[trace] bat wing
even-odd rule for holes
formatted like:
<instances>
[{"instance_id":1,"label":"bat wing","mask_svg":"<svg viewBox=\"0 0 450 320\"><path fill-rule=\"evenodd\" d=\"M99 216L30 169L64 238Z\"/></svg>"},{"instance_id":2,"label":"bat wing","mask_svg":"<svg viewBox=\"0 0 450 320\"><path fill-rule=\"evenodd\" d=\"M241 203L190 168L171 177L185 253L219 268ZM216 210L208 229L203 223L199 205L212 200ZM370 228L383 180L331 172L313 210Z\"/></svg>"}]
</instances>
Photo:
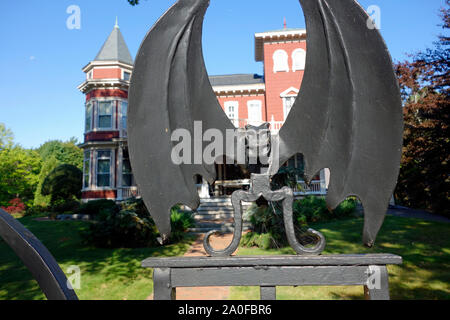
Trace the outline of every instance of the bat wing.
<instances>
[{"instance_id":1,"label":"bat wing","mask_svg":"<svg viewBox=\"0 0 450 320\"><path fill-rule=\"evenodd\" d=\"M322 169L330 168L331 176L327 200L329 207L334 208L348 196L358 196L365 208L365 221L362 241L368 246L372 246L384 219L389 201L395 187L398 176L401 155L403 124L401 98L391 59L386 46L378 30L369 27L369 15L353 0L301 0L307 24L308 35L307 42L308 49L305 73L301 90L286 122L279 133L279 163L281 164L297 153L303 153L305 161L305 174L309 179ZM275 167L272 173L279 169Z\"/></svg>"},{"instance_id":2,"label":"bat wing","mask_svg":"<svg viewBox=\"0 0 450 320\"><path fill-rule=\"evenodd\" d=\"M194 132L194 124L197 120L203 132L212 129L220 130L225 137L225 131L234 127L223 111L212 89L205 67L202 50L202 28L204 15L209 4L209 0L180 0L165 13L149 32L142 44L136 59L130 87L128 125L130 158L136 181L142 193L143 199L164 239L170 234L170 210L174 205L182 203L196 210L200 202L194 177L199 174L212 183L216 177L214 164L204 164L202 153L192 149L191 156L192 164L176 164L172 158L173 147L178 144L171 141L171 136L177 130L183 129L203 151L202 137Z\"/></svg>"}]
</instances>

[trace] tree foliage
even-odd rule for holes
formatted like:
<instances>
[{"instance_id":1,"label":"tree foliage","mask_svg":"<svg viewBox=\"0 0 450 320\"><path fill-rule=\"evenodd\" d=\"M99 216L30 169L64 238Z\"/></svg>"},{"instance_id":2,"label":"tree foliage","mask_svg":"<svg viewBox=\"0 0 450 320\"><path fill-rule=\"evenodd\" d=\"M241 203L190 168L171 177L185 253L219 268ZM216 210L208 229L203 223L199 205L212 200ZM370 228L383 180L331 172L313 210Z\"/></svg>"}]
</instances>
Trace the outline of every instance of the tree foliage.
<instances>
[{"instance_id":1,"label":"tree foliage","mask_svg":"<svg viewBox=\"0 0 450 320\"><path fill-rule=\"evenodd\" d=\"M8 148L0 149L0 206L7 206L9 201L16 198L20 198L26 205L31 205L34 197L34 193L38 182L38 178L42 163L41 158L37 152L32 150L26 150L19 146L12 146Z\"/></svg>"},{"instance_id":2,"label":"tree foliage","mask_svg":"<svg viewBox=\"0 0 450 320\"><path fill-rule=\"evenodd\" d=\"M72 199L78 199L81 197L82 181L82 171L75 166L67 164L64 164L59 166L50 173L45 179L42 185L42 194L45 196L50 196L51 198L50 202L53 204L58 201L64 201Z\"/></svg>"},{"instance_id":3,"label":"tree foliage","mask_svg":"<svg viewBox=\"0 0 450 320\"><path fill-rule=\"evenodd\" d=\"M52 157L53 157L61 163L64 164L69 164L77 167L81 170L83 166L83 151L77 145L77 141L74 137L68 141L64 142L57 140L49 141L47 142L37 149L43 160L46 161Z\"/></svg>"},{"instance_id":4,"label":"tree foliage","mask_svg":"<svg viewBox=\"0 0 450 320\"><path fill-rule=\"evenodd\" d=\"M43 160L42 170L39 175L39 181L36 189L34 201L34 205L42 206L46 206L50 204L51 198L50 194L46 196L42 194L42 187L47 176L60 165L65 164L73 165L74 166L81 170L83 165L83 151L77 145L77 140L73 138L67 142L57 141L59 140L48 141L39 148L37 150Z\"/></svg>"},{"instance_id":5,"label":"tree foliage","mask_svg":"<svg viewBox=\"0 0 450 320\"><path fill-rule=\"evenodd\" d=\"M450 179L449 175L450 147L449 116L450 112L449 99L449 71L450 55L449 46L450 40L448 36L442 35L432 48L418 54L411 56L412 60L398 63L396 67L404 103L404 112L405 126L403 155L401 165L401 171L396 193L397 198L405 205L413 207L427 209L439 214L450 215L450 206L449 195ZM447 7L442 10L443 28L447 33L450 26L450 1L447 0Z\"/></svg>"},{"instance_id":6,"label":"tree foliage","mask_svg":"<svg viewBox=\"0 0 450 320\"><path fill-rule=\"evenodd\" d=\"M12 131L6 127L4 123L0 123L0 150L5 148L9 148L13 145L13 141L14 137Z\"/></svg>"}]
</instances>

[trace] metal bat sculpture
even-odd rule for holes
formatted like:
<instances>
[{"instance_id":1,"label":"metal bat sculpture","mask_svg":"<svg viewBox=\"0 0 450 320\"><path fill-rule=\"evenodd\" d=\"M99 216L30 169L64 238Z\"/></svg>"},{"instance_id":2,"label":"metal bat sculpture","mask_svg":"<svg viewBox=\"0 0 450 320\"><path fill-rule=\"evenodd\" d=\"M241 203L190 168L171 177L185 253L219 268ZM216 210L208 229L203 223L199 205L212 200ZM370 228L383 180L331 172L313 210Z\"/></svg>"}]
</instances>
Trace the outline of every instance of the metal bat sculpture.
<instances>
[{"instance_id":1,"label":"metal bat sculpture","mask_svg":"<svg viewBox=\"0 0 450 320\"><path fill-rule=\"evenodd\" d=\"M289 200L285 206L285 222L289 240L298 253L320 253L324 246L323 236L317 233L322 242L311 251L298 244L293 234L292 219L292 192L286 189L277 194L271 192L268 185L270 177L277 173L279 166L297 153L304 154L306 177L312 177L322 169L329 168L332 173L326 202L333 209L348 196L358 196L365 209L363 244L372 247L383 221L397 180L401 153L403 124L400 94L389 53L378 29L368 27L369 15L353 0L300 0L306 18L308 51L302 88L288 117L278 136L279 151L271 154L280 161L273 161L267 175L253 177L253 188L249 194L234 197L236 230L233 245L222 253L230 254L237 246L242 226L237 200L256 200L261 195L269 197L271 201ZM164 239L171 233L170 208L180 203L196 209L200 202L193 176L201 175L212 184L216 177L215 167L206 163L175 165L171 159L173 144L171 134L177 129L184 128L194 136L194 122L201 121L204 131L217 128L224 133L234 127L223 111L211 87L204 63L202 51L202 28L204 16L209 4L209 0L179 0L155 25L147 35L138 53L131 82L129 102L129 147L133 170L144 200ZM217 253L209 248L209 254Z\"/></svg>"}]
</instances>

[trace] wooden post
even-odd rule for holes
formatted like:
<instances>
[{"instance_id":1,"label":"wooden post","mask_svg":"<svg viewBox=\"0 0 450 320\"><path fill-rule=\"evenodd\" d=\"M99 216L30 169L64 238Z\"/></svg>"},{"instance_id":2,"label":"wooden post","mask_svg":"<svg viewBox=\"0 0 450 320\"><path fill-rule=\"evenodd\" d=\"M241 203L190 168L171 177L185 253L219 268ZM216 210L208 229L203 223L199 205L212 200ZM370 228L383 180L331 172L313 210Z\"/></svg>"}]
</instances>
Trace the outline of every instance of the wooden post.
<instances>
[{"instance_id":1,"label":"wooden post","mask_svg":"<svg viewBox=\"0 0 450 320\"><path fill-rule=\"evenodd\" d=\"M171 280L171 268L156 268L153 273L154 289L154 300L176 300L176 289L172 287Z\"/></svg>"}]
</instances>

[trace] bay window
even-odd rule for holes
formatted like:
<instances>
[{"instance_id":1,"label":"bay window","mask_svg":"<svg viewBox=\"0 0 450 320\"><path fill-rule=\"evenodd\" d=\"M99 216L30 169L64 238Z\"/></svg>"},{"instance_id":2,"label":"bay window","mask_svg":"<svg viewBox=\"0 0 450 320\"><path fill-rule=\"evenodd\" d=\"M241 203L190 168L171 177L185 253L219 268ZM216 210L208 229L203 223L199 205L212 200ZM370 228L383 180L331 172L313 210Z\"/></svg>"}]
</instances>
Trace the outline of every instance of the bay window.
<instances>
[{"instance_id":1,"label":"bay window","mask_svg":"<svg viewBox=\"0 0 450 320\"><path fill-rule=\"evenodd\" d=\"M98 103L98 128L101 129L111 129L113 125L113 101L101 101L99 102Z\"/></svg>"},{"instance_id":2,"label":"bay window","mask_svg":"<svg viewBox=\"0 0 450 320\"><path fill-rule=\"evenodd\" d=\"M122 186L127 187L129 187L133 186L133 176L130 163L128 151L124 150L123 154L122 169Z\"/></svg>"},{"instance_id":3,"label":"bay window","mask_svg":"<svg viewBox=\"0 0 450 320\"><path fill-rule=\"evenodd\" d=\"M122 127L125 131L127 128L127 117L128 103L124 101L122 103Z\"/></svg>"},{"instance_id":4,"label":"bay window","mask_svg":"<svg viewBox=\"0 0 450 320\"><path fill-rule=\"evenodd\" d=\"M97 187L110 187L111 185L111 151L98 151L97 154Z\"/></svg>"},{"instance_id":5,"label":"bay window","mask_svg":"<svg viewBox=\"0 0 450 320\"><path fill-rule=\"evenodd\" d=\"M93 107L92 103L88 103L86 106L85 123L85 132L88 132L92 130L92 121Z\"/></svg>"},{"instance_id":6,"label":"bay window","mask_svg":"<svg viewBox=\"0 0 450 320\"><path fill-rule=\"evenodd\" d=\"M86 189L90 187L90 157L91 155L89 151L87 151L84 153L83 172L83 187Z\"/></svg>"}]
</instances>

